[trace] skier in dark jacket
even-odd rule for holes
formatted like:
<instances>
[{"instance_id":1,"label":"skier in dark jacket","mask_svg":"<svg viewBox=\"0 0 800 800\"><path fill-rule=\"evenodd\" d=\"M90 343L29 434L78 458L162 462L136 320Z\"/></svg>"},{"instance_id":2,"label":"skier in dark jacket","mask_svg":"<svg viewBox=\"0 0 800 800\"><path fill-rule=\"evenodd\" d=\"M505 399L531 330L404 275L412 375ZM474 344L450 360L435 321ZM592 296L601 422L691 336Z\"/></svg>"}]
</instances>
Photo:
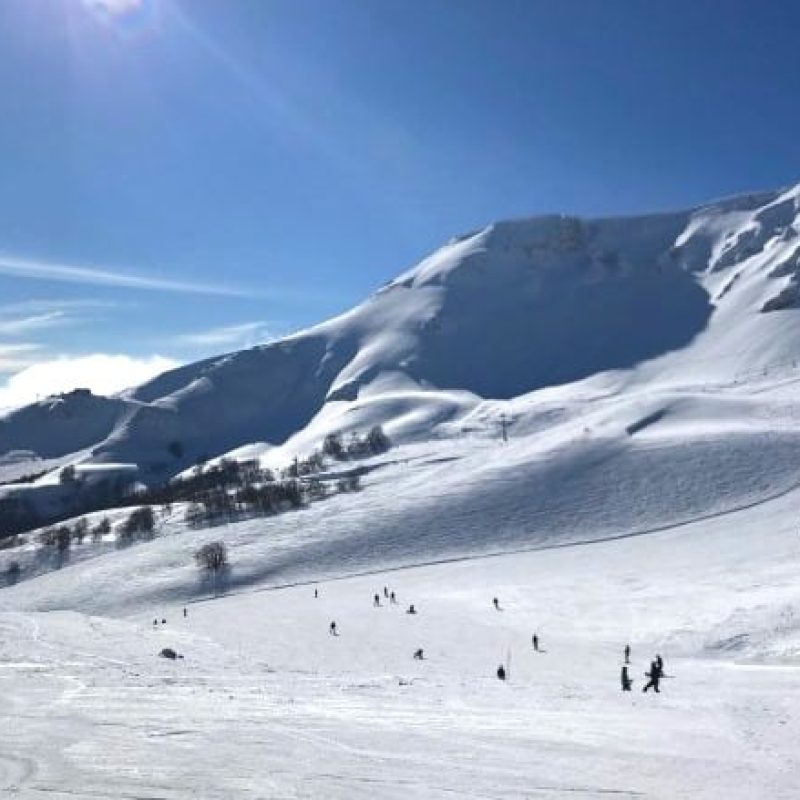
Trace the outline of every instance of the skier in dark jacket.
<instances>
[{"instance_id":1,"label":"skier in dark jacket","mask_svg":"<svg viewBox=\"0 0 800 800\"><path fill-rule=\"evenodd\" d=\"M424 660L423 649L419 648L414 652L413 657L416 660Z\"/></svg>"},{"instance_id":2,"label":"skier in dark jacket","mask_svg":"<svg viewBox=\"0 0 800 800\"><path fill-rule=\"evenodd\" d=\"M657 660L654 660L651 664L649 672L644 674L650 679L643 688L643 692L647 692L648 689L652 687L656 693L660 693L659 686L661 676L661 672Z\"/></svg>"},{"instance_id":3,"label":"skier in dark jacket","mask_svg":"<svg viewBox=\"0 0 800 800\"><path fill-rule=\"evenodd\" d=\"M414 604L411 604L405 613L409 614L413 614L412 615L417 613Z\"/></svg>"},{"instance_id":4,"label":"skier in dark jacket","mask_svg":"<svg viewBox=\"0 0 800 800\"><path fill-rule=\"evenodd\" d=\"M496 610L500 610L499 601L497 597L494 597L492 602Z\"/></svg>"},{"instance_id":5,"label":"skier in dark jacket","mask_svg":"<svg viewBox=\"0 0 800 800\"><path fill-rule=\"evenodd\" d=\"M631 691L632 682L630 678L628 673L628 669L627 665L623 665L621 669L621 686L622 690L627 692Z\"/></svg>"},{"instance_id":6,"label":"skier in dark jacket","mask_svg":"<svg viewBox=\"0 0 800 800\"><path fill-rule=\"evenodd\" d=\"M506 672L504 667L502 664L498 666L497 673L497 678L503 681L505 681L506 677Z\"/></svg>"},{"instance_id":7,"label":"skier in dark jacket","mask_svg":"<svg viewBox=\"0 0 800 800\"><path fill-rule=\"evenodd\" d=\"M532 639L532 644L534 651L538 652L539 648L539 641L538 636L537 634L533 634Z\"/></svg>"},{"instance_id":8,"label":"skier in dark jacket","mask_svg":"<svg viewBox=\"0 0 800 800\"><path fill-rule=\"evenodd\" d=\"M631 649L629 644L626 644L625 648L624 649L624 658L625 664L629 664L630 662L630 651Z\"/></svg>"},{"instance_id":9,"label":"skier in dark jacket","mask_svg":"<svg viewBox=\"0 0 800 800\"><path fill-rule=\"evenodd\" d=\"M329 633L334 636L338 636L337 630L337 626L335 620L330 623L329 629Z\"/></svg>"},{"instance_id":10,"label":"skier in dark jacket","mask_svg":"<svg viewBox=\"0 0 800 800\"><path fill-rule=\"evenodd\" d=\"M380 598L379 594L376 593L374 596L374 605L375 607L379 607L381 605Z\"/></svg>"}]
</instances>

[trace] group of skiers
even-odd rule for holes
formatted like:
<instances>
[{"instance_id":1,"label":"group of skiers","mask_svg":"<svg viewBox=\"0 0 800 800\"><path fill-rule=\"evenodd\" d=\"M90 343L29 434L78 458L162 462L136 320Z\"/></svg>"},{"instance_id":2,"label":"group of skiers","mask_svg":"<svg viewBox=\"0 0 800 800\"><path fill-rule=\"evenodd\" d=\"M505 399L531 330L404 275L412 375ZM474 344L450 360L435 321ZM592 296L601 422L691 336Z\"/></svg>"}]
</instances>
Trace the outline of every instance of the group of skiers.
<instances>
[{"instance_id":1,"label":"group of skiers","mask_svg":"<svg viewBox=\"0 0 800 800\"><path fill-rule=\"evenodd\" d=\"M390 591L385 585L383 588L383 594L384 598L389 600L392 605L397 603L396 595L394 591ZM376 608L381 606L381 600L380 596L377 592L373 598L373 604Z\"/></svg>"},{"instance_id":2,"label":"group of skiers","mask_svg":"<svg viewBox=\"0 0 800 800\"><path fill-rule=\"evenodd\" d=\"M642 691L646 693L651 688L658 694L660 690L660 681L664 677L662 656L657 654L645 675L649 679L644 686ZM630 645L626 644L623 651L624 663L621 669L621 687L623 692L631 691L633 682L629 674L629 669L631 650ZM384 585L383 590L383 597L393 604L397 604L396 593ZM505 681L507 677L507 669L501 662L496 671L496 675L499 680ZM532 649L536 652L541 652L538 633L534 632L531 638ZM419 648L412 653L415 660L424 660L423 648ZM338 636L337 623L332 621L329 627L329 633L334 636ZM378 607L382 606L379 592L373 595L373 606ZM499 611L503 610L497 597L493 597L492 602L493 607ZM417 614L415 607L412 603L405 612L408 614ZM318 589L314 588L314 598L319 598Z\"/></svg>"},{"instance_id":3,"label":"group of skiers","mask_svg":"<svg viewBox=\"0 0 800 800\"><path fill-rule=\"evenodd\" d=\"M658 653L651 663L649 671L644 674L649 679L642 690L645 694L651 687L656 693L660 693L660 681L664 677L663 664L663 657ZM628 667L630 660L630 645L625 646L624 653L625 662L621 669L621 685L622 691L631 691L633 680L629 677Z\"/></svg>"}]
</instances>

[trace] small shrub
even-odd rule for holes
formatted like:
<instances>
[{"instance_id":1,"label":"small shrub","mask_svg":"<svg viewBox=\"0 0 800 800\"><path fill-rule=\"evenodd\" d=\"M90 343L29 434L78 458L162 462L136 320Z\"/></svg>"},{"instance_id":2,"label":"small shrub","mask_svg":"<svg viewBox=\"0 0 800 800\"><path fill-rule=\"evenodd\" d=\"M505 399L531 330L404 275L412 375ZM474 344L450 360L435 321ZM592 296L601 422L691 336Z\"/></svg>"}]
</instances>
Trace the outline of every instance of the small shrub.
<instances>
[{"instance_id":1,"label":"small shrub","mask_svg":"<svg viewBox=\"0 0 800 800\"><path fill-rule=\"evenodd\" d=\"M212 572L217 573L228 566L227 546L221 541L215 541L203 545L200 549L195 552L194 557L197 564L200 569Z\"/></svg>"}]
</instances>

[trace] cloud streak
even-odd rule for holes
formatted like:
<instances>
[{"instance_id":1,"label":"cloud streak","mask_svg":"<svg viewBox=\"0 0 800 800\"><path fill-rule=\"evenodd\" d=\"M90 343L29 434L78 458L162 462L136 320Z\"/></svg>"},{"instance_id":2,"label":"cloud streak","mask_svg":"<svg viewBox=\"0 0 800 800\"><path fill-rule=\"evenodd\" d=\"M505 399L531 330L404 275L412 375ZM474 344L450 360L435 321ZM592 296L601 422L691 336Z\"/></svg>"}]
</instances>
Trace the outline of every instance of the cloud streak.
<instances>
[{"instance_id":1,"label":"cloud streak","mask_svg":"<svg viewBox=\"0 0 800 800\"><path fill-rule=\"evenodd\" d=\"M207 348L246 347L266 342L275 337L265 322L255 321L234 325L214 328L204 331L193 333L182 334L175 337L175 342L180 345Z\"/></svg>"},{"instance_id":2,"label":"cloud streak","mask_svg":"<svg viewBox=\"0 0 800 800\"><path fill-rule=\"evenodd\" d=\"M70 324L74 321L63 311L52 311L44 313L13 319L0 320L0 336L8 336L12 337L24 335L39 331Z\"/></svg>"},{"instance_id":3,"label":"cloud streak","mask_svg":"<svg viewBox=\"0 0 800 800\"><path fill-rule=\"evenodd\" d=\"M257 294L252 291L233 287L161 278L105 269L21 258L0 255L0 275L23 279L106 286L139 290L236 297L252 297Z\"/></svg>"}]
</instances>

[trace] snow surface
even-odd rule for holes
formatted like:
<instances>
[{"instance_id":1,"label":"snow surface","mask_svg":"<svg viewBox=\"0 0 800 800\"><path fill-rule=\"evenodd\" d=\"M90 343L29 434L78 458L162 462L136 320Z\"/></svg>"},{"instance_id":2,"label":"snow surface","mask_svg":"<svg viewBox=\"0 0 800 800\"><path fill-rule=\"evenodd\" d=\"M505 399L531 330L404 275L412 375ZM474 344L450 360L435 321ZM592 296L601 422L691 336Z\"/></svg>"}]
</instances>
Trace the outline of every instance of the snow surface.
<instances>
[{"instance_id":1,"label":"snow surface","mask_svg":"<svg viewBox=\"0 0 800 800\"><path fill-rule=\"evenodd\" d=\"M316 582L314 562L305 565L300 586L236 585L216 600L185 566L186 532L86 561L0 592L0 691L4 720L0 742L0 790L18 797L275 798L540 797L795 798L799 779L800 551L795 518L800 494L796 491L753 508L649 535ZM262 556L226 528L214 533L231 540L234 572L256 570ZM667 675L659 695L642 695L643 673L656 651L665 657ZM634 692L620 693L618 678L624 643L632 644ZM186 620L174 598L174 572L192 592ZM399 604L372 608L371 596L386 586L397 592ZM352 502L371 506L382 490L371 485ZM499 662L510 662L510 679L502 684L493 676ZM156 657L166 645L185 655L175 663ZM532 632L538 632L544 653L531 652ZM303 511L306 530L324 522ZM58 606L69 595L71 610L34 611ZM338 622L339 637L326 632L332 618ZM425 661L411 659L416 647L424 647ZM413 601L419 614L403 613ZM134 590L118 582L126 574ZM153 628L155 616L168 622Z\"/></svg>"}]
</instances>

